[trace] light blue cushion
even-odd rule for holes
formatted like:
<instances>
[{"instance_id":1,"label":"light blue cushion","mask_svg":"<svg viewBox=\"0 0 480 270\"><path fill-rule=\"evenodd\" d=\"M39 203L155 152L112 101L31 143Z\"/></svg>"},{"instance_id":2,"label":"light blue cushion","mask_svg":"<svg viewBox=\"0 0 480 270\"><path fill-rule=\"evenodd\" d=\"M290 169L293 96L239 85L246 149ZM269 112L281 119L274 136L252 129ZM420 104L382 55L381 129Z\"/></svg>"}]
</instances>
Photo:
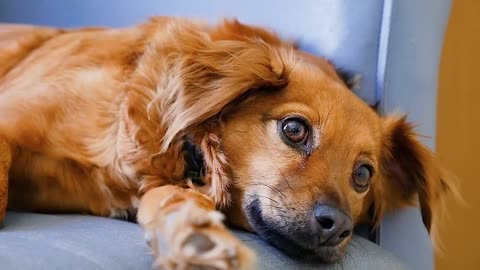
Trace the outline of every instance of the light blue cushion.
<instances>
[{"instance_id":1,"label":"light blue cushion","mask_svg":"<svg viewBox=\"0 0 480 270\"><path fill-rule=\"evenodd\" d=\"M5 270L95 270L99 269L108 270L130 270L151 269L152 258L139 225L123 221L99 217L76 215L54 215L10 212L7 216L4 228L0 229L0 269ZM329 265L311 265L291 259L260 239L257 235L243 232L235 232L241 239L255 250L258 255L259 261L258 269L281 269L285 270L296 269L367 269L372 270L379 269L405 269L401 263L392 255L371 242L359 237L355 237L344 258L339 264Z\"/></svg>"}]
</instances>

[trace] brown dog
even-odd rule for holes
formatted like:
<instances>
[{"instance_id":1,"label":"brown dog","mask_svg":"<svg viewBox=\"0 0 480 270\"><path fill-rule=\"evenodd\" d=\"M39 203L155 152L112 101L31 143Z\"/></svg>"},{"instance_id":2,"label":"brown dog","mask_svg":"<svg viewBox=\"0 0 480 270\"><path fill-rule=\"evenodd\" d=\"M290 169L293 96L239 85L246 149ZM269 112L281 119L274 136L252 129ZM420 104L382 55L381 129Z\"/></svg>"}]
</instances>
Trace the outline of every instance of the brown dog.
<instances>
[{"instance_id":1,"label":"brown dog","mask_svg":"<svg viewBox=\"0 0 480 270\"><path fill-rule=\"evenodd\" d=\"M222 223L222 216L215 207L222 209L231 224L256 232L287 253L331 261L338 259L349 242L354 224L367 220L368 209L375 208L374 223L387 211L412 202L418 192L425 225L430 230L442 194L449 186L431 152L417 141L411 126L403 117L381 117L351 92L328 62L303 52L266 30L229 21L213 26L182 19L155 18L144 24L126 29L95 29L65 30L3 24L0 29L0 138L9 143L1 145L0 181L5 187L7 171L10 183L8 203L9 209L56 212L79 212L116 217L138 212L138 220L145 229L155 255L157 265L169 269L209 266L221 269L250 269L253 262L253 254L230 234ZM0 187L0 202L6 195Z\"/></svg>"}]
</instances>

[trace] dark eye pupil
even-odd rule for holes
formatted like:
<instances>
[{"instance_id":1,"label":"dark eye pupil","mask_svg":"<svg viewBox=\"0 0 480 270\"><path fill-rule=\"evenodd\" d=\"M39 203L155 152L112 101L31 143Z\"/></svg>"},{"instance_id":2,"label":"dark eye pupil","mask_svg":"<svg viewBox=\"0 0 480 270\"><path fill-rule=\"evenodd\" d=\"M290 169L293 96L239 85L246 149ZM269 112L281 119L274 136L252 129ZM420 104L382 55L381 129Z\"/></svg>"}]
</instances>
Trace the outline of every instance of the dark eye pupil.
<instances>
[{"instance_id":1,"label":"dark eye pupil","mask_svg":"<svg viewBox=\"0 0 480 270\"><path fill-rule=\"evenodd\" d=\"M298 121L294 120L289 120L291 121L286 122L283 127L283 131L286 137L291 141L297 143L302 141L306 136L306 132L307 134L306 128L304 124Z\"/></svg>"},{"instance_id":2,"label":"dark eye pupil","mask_svg":"<svg viewBox=\"0 0 480 270\"><path fill-rule=\"evenodd\" d=\"M355 183L360 186L365 186L368 184L370 177L371 179L371 174L369 169L365 166L363 165L357 168L354 173Z\"/></svg>"}]
</instances>

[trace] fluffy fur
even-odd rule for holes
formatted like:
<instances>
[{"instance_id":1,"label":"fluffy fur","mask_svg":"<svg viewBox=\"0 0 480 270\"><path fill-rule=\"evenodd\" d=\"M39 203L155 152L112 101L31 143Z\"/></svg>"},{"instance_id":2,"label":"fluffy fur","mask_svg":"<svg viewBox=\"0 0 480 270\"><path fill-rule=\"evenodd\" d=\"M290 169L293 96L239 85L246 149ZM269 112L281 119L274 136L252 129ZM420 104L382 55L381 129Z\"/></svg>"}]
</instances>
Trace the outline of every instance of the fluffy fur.
<instances>
[{"instance_id":1,"label":"fluffy fur","mask_svg":"<svg viewBox=\"0 0 480 270\"><path fill-rule=\"evenodd\" d=\"M12 25L0 25L0 138L6 142L0 145L0 211L6 196L6 178L9 173L8 208L19 210L61 212L81 212L105 216L122 216L136 212L155 253L157 265L168 268L210 266L222 269L248 269L254 260L251 252L235 239L221 223L216 207L226 214L228 222L246 229L255 231L274 244L290 253L298 246L309 255L331 261L338 259L349 241L328 249L318 242L309 222L313 206L320 202L328 202L349 215L356 224L368 220L367 211L374 206L376 223L388 211L413 202L418 194L425 225L429 230L434 224L439 201L450 186L432 153L416 139L411 125L402 117L381 117L352 93L328 61L298 50L293 43L282 40L268 30L241 24L234 20L212 25L183 19L159 17L137 26L123 29L105 29L95 28L68 30ZM290 115L303 117L311 126L312 151L305 154L284 143L279 136L278 121ZM184 178L185 162L182 147L187 136L192 138L202 151L207 169L204 186L197 186ZM368 162L375 170L369 189L359 194L352 186L352 169L360 162ZM305 245L304 239L314 239Z\"/></svg>"}]
</instances>

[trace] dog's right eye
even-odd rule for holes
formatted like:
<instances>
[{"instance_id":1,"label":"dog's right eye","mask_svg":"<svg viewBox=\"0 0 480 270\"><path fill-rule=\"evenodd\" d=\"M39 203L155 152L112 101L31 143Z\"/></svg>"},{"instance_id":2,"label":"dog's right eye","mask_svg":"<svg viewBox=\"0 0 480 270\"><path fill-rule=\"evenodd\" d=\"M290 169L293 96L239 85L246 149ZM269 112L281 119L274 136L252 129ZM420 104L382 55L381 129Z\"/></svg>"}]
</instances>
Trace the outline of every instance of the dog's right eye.
<instances>
[{"instance_id":1,"label":"dog's right eye","mask_svg":"<svg viewBox=\"0 0 480 270\"><path fill-rule=\"evenodd\" d=\"M295 148L299 148L307 152L309 155L311 150L311 144L309 139L310 127L307 125L305 120L299 117L288 117L278 122L279 131L283 140L289 145Z\"/></svg>"},{"instance_id":2,"label":"dog's right eye","mask_svg":"<svg viewBox=\"0 0 480 270\"><path fill-rule=\"evenodd\" d=\"M283 122L282 129L283 133L287 139L294 143L299 143L303 141L304 141L308 134L308 129L304 123L295 119L289 119Z\"/></svg>"}]
</instances>

